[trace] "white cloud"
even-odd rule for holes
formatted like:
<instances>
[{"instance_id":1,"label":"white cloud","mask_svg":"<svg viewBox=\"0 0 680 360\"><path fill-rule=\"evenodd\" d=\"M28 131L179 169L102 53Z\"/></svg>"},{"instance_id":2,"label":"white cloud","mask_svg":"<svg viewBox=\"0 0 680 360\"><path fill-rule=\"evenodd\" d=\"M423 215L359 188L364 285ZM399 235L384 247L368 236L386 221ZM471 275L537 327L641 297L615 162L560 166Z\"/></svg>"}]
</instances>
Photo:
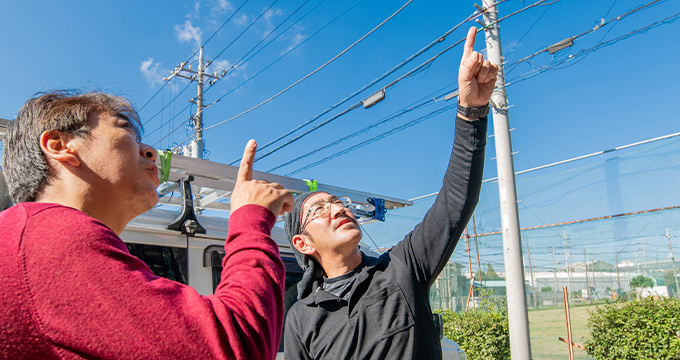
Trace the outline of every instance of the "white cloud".
<instances>
[{"instance_id":1,"label":"white cloud","mask_svg":"<svg viewBox=\"0 0 680 360\"><path fill-rule=\"evenodd\" d=\"M241 64L234 67L230 61L226 60L216 60L210 65L209 72L212 73L217 73L218 77L222 72L224 70L230 73L226 76L229 78L234 78L240 76L246 77L245 72L246 64Z\"/></svg>"},{"instance_id":2,"label":"white cloud","mask_svg":"<svg viewBox=\"0 0 680 360\"><path fill-rule=\"evenodd\" d=\"M266 26L265 24L265 29L264 33L266 34L273 30L275 27L272 23L272 19L277 16L281 16L284 12L280 9L268 9L263 16Z\"/></svg>"},{"instance_id":3,"label":"white cloud","mask_svg":"<svg viewBox=\"0 0 680 360\"><path fill-rule=\"evenodd\" d=\"M293 32L289 35L285 36L285 38L289 43L285 50L280 53L282 54L286 53L291 50L305 40L308 36L303 33L304 28L297 25L292 28Z\"/></svg>"},{"instance_id":4,"label":"white cloud","mask_svg":"<svg viewBox=\"0 0 680 360\"><path fill-rule=\"evenodd\" d=\"M235 24L239 26L244 26L246 25L248 21L248 17L246 14L242 14L242 15L234 19Z\"/></svg>"},{"instance_id":5,"label":"white cloud","mask_svg":"<svg viewBox=\"0 0 680 360\"><path fill-rule=\"evenodd\" d=\"M175 26L175 30L177 33L178 39L182 42L189 42L193 40L199 45L201 44L202 30L198 27L193 27L190 20L186 20L183 26L177 25Z\"/></svg>"},{"instance_id":6,"label":"white cloud","mask_svg":"<svg viewBox=\"0 0 680 360\"><path fill-rule=\"evenodd\" d=\"M229 1L225 0L216 0L211 12L213 14L217 13L219 14L227 12L233 11L234 9L232 5Z\"/></svg>"},{"instance_id":7,"label":"white cloud","mask_svg":"<svg viewBox=\"0 0 680 360\"><path fill-rule=\"evenodd\" d=\"M160 63L154 63L154 58L148 58L148 60L141 62L140 70L145 80L152 86L163 83L163 73L165 72L160 69Z\"/></svg>"}]
</instances>

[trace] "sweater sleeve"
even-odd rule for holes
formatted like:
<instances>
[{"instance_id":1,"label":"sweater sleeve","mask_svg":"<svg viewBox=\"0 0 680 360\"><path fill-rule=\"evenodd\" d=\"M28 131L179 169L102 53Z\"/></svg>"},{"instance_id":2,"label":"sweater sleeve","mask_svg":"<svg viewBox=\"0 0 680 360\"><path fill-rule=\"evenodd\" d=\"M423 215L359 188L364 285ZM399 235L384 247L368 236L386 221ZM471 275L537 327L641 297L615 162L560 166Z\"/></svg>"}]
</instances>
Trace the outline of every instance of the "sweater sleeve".
<instances>
[{"instance_id":1,"label":"sweater sleeve","mask_svg":"<svg viewBox=\"0 0 680 360\"><path fill-rule=\"evenodd\" d=\"M434 281L443 268L453 252L458 241L474 210L479 198L483 173L484 159L488 121L486 117L476 121L467 121L457 117L453 148L442 186L432 206L426 214L423 221L399 243L391 251L391 256L402 260L412 271L416 279L429 287Z\"/></svg>"},{"instance_id":2,"label":"sweater sleeve","mask_svg":"<svg viewBox=\"0 0 680 360\"><path fill-rule=\"evenodd\" d=\"M276 218L268 209L251 204L234 212L229 221L229 231L225 246L222 280L214 296L202 296L189 286L155 276L145 264L130 254L122 241L109 229L99 222L84 215L74 216L75 210L62 208L44 211L30 219L26 226L22 250L26 283L37 323L44 338L63 358L70 358L74 354L87 358L139 359L145 358L204 359L275 359L283 321L283 290L285 271L279 256L277 246L269 235ZM58 225L68 218L68 226Z\"/></svg>"}]
</instances>

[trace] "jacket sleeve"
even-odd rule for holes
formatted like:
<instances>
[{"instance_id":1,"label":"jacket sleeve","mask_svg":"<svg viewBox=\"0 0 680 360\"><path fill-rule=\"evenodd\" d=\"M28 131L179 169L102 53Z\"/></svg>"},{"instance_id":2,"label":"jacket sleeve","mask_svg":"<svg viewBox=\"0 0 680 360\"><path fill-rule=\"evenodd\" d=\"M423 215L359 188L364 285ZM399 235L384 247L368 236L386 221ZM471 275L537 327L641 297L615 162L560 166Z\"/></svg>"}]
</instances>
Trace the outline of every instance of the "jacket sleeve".
<instances>
[{"instance_id":1,"label":"jacket sleeve","mask_svg":"<svg viewBox=\"0 0 680 360\"><path fill-rule=\"evenodd\" d=\"M421 223L391 250L390 256L400 259L412 270L417 280L429 287L443 268L453 252L458 241L474 210L479 198L483 173L487 126L488 120L486 117L475 121L467 121L460 118L456 118L455 138L449 164L444 177L443 185L434 202Z\"/></svg>"},{"instance_id":2,"label":"jacket sleeve","mask_svg":"<svg viewBox=\"0 0 680 360\"><path fill-rule=\"evenodd\" d=\"M201 296L192 287L155 276L145 264L130 254L122 241L109 229L94 219L83 217L62 230L56 225L49 232L51 218L57 223L64 214L48 214L26 226L34 239L42 235L41 242L35 241L24 248L26 283L32 299L32 307L44 338L63 358L76 354L85 358L138 359L275 359L283 323L283 291L285 272L276 243L269 237L276 218L267 208L249 204L231 214L221 282L213 296Z\"/></svg>"}]
</instances>

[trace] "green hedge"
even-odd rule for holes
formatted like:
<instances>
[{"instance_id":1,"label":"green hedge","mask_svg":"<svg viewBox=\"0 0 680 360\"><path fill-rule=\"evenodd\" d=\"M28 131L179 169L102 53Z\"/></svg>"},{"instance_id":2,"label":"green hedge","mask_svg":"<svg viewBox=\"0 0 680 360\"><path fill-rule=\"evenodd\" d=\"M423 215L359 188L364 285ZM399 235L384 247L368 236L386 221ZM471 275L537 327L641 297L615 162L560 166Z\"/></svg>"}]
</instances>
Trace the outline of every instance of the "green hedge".
<instances>
[{"instance_id":1,"label":"green hedge","mask_svg":"<svg viewBox=\"0 0 680 360\"><path fill-rule=\"evenodd\" d=\"M451 340L456 341L465 352L469 360L486 360L491 359L506 360L510 358L509 328L508 324L507 309L504 304L491 305L487 304L480 309L476 309L461 313L456 313L452 311L441 311L444 322L444 335Z\"/></svg>"},{"instance_id":2,"label":"green hedge","mask_svg":"<svg viewBox=\"0 0 680 360\"><path fill-rule=\"evenodd\" d=\"M624 303L611 303L590 312L588 323L590 335L585 345L588 354L596 359L680 359L680 300L663 298L658 300L648 298Z\"/></svg>"}]
</instances>

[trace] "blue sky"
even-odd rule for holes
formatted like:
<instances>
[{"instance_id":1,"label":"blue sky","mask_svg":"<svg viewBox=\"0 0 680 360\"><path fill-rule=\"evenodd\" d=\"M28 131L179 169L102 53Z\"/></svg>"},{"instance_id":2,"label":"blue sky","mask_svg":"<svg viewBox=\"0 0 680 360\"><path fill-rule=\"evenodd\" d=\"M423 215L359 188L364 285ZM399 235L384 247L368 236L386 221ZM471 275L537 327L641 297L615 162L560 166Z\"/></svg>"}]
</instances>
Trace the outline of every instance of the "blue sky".
<instances>
[{"instance_id":1,"label":"blue sky","mask_svg":"<svg viewBox=\"0 0 680 360\"><path fill-rule=\"evenodd\" d=\"M147 134L145 141L163 149L189 138L185 127L157 142L196 110L188 101L197 94L195 85L176 78L163 87L162 78L183 61L198 62L193 55L199 44L205 44L205 58L214 59L211 70L228 69L234 70L207 91L205 103L221 100L204 111L205 127L227 120L271 97L327 62L398 10L406 1L351 1L291 0L271 1L82 1L5 1L0 3L0 67L3 73L0 89L0 117L12 119L26 99L36 92L62 88L109 91L129 98L140 110ZM680 2L665 0L577 39L572 47L552 55L545 53L505 70L508 82L530 77L533 70L570 59L557 67L508 87L513 148L516 171L676 132L680 123L674 113L677 97L680 21L665 24L578 57L573 55L680 12ZM346 53L315 74L256 110L204 132L210 160L227 163L238 159L247 140L254 137L261 146L319 114L412 55L458 24L475 10L470 1L415 1ZM454 112L450 110L293 176L403 198L411 198L438 191L451 148ZM458 46L438 57L430 66L388 88L384 101L369 109L358 108L256 163L255 169L265 171L353 133L400 110L454 90L462 46ZM501 22L501 40L508 65L570 36L581 34L647 2L619 0L591 1L562 0L526 10ZM275 172L286 174L408 123L451 104L439 100ZM470 22L381 82L319 119L323 121L376 91L464 37ZM501 18L534 2L508 0L499 5ZM496 176L496 162L487 160L485 179ZM487 159L495 157L493 138L488 139ZM484 49L483 35L478 35L476 49ZM234 41L262 13L262 17ZM246 55L262 39L260 46Z\"/></svg>"}]
</instances>

